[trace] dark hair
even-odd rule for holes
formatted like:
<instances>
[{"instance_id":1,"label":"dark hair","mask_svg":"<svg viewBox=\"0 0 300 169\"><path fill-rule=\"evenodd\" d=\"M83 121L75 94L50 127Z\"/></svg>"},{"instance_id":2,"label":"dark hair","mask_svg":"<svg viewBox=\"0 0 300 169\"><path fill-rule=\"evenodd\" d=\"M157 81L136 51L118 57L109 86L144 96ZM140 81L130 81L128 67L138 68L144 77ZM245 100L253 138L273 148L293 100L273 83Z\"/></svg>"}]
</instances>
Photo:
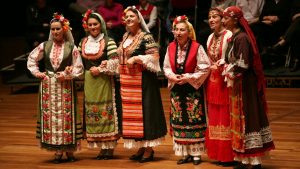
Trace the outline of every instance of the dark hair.
<instances>
[{"instance_id":1,"label":"dark hair","mask_svg":"<svg viewBox=\"0 0 300 169\"><path fill-rule=\"evenodd\" d=\"M91 13L88 18L88 19L92 18L96 19L100 24L101 22L101 21L99 17L95 14Z\"/></svg>"}]
</instances>

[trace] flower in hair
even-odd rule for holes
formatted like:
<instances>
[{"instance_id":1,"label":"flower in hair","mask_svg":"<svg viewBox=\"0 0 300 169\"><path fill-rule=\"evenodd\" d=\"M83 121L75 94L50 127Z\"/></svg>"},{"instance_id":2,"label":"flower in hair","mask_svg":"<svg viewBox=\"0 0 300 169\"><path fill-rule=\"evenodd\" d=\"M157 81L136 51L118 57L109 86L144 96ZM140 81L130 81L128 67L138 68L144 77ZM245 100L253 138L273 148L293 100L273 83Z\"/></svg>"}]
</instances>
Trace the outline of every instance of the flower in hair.
<instances>
[{"instance_id":1,"label":"flower in hair","mask_svg":"<svg viewBox=\"0 0 300 169\"><path fill-rule=\"evenodd\" d=\"M182 21L188 21L188 19L186 15L181 15L183 16L179 16L174 19L173 23L174 24L172 25L177 24Z\"/></svg>"},{"instance_id":2,"label":"flower in hair","mask_svg":"<svg viewBox=\"0 0 300 169\"><path fill-rule=\"evenodd\" d=\"M83 14L82 24L83 28L87 31L88 26L87 25L87 21L91 13L93 13L93 10L89 9L88 9L85 14Z\"/></svg>"},{"instance_id":3,"label":"flower in hair","mask_svg":"<svg viewBox=\"0 0 300 169\"><path fill-rule=\"evenodd\" d=\"M62 23L63 27L63 30L65 31L69 30L73 30L72 29L70 26L69 20L65 18L62 14L58 14L57 11L55 14L54 12L53 18L58 20Z\"/></svg>"}]
</instances>

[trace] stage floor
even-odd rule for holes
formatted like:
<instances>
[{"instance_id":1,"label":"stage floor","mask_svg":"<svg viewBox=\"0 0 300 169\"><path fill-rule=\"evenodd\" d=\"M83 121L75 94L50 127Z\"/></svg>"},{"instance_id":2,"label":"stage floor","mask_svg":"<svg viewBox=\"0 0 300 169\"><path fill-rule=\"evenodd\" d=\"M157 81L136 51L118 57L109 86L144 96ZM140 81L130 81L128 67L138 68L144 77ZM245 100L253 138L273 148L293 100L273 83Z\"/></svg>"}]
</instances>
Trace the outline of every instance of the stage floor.
<instances>
[{"instance_id":1,"label":"stage floor","mask_svg":"<svg viewBox=\"0 0 300 169\"><path fill-rule=\"evenodd\" d=\"M199 169L210 169L233 168L231 167L221 167L214 164L214 161L209 160L206 156L203 156L203 162L196 167L191 163L180 165L175 164L179 157L175 157L172 147L172 139L168 134L162 145L155 148L154 161L147 163L138 163L128 160L128 157L133 154L136 150L128 150L123 148L123 139L120 140L115 151L115 158L111 160L95 160L98 150L87 149L85 140L82 141L82 150L75 153L75 155L78 161L71 163L54 164L50 161L53 159L53 153L42 150L38 147L38 142L35 138L37 103L37 96L36 87L32 86L22 88L12 94L10 90L9 86L0 85L0 168L3 169L134 169L175 169L173 168L188 169L192 168ZM263 168L268 169L294 169L299 168L300 164L300 88L267 88L267 97L269 108L269 116L276 148L275 150L271 151L268 158L263 159ZM167 123L169 125L169 93L166 88L162 88L161 91ZM80 112L82 112L82 91L78 92Z\"/></svg>"}]
</instances>

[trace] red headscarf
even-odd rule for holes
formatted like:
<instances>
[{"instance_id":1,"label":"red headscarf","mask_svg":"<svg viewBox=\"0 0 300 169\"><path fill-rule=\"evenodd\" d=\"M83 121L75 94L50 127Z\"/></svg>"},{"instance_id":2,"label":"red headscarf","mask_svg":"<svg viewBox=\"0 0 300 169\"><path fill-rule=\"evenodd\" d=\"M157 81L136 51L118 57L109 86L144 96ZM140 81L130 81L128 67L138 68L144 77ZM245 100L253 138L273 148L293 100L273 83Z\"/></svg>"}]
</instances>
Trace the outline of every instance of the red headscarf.
<instances>
[{"instance_id":1,"label":"red headscarf","mask_svg":"<svg viewBox=\"0 0 300 169\"><path fill-rule=\"evenodd\" d=\"M260 54L257 46L255 37L251 29L248 24L247 20L243 17L243 13L239 7L235 6L230 6L224 10L223 15L226 16L230 17L238 21L241 26L245 31L249 38L253 51L254 54L253 59L253 67L257 77L257 84L259 92L262 92L264 101L265 101L265 93L266 83L264 75L263 68L261 61ZM267 111L267 106L265 102L265 111Z\"/></svg>"}]
</instances>

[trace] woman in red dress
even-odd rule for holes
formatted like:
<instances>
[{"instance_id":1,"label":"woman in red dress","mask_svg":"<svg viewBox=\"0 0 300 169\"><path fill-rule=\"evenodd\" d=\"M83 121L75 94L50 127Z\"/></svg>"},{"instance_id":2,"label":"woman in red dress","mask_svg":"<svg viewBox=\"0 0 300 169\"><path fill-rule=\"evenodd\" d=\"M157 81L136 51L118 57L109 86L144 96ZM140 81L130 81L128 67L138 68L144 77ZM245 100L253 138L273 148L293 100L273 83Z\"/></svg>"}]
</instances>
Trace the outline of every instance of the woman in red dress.
<instances>
[{"instance_id":1,"label":"woman in red dress","mask_svg":"<svg viewBox=\"0 0 300 169\"><path fill-rule=\"evenodd\" d=\"M211 61L212 65L210 68L211 72L206 84L206 95L208 119L208 126L206 136L206 145L208 157L212 159L217 160L219 165L230 165L233 160L233 153L231 145L230 121L229 104L229 99L228 90L224 81L224 77L222 75L223 68L225 63L225 55L226 49L228 45L228 40L232 35L231 31L225 29L221 22L223 15L222 9L218 8L210 8L208 19L210 28L213 32L209 37L207 43L207 53Z\"/></svg>"}]
</instances>

